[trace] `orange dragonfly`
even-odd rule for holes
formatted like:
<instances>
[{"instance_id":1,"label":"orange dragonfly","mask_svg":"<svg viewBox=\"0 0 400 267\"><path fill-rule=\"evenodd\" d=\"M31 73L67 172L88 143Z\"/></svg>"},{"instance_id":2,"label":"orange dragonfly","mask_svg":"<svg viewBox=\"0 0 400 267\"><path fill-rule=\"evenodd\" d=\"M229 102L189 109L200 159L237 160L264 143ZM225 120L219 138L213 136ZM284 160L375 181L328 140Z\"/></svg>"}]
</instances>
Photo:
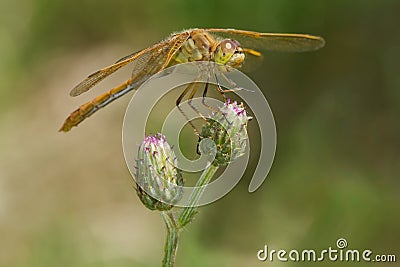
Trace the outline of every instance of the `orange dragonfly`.
<instances>
[{"instance_id":1,"label":"orange dragonfly","mask_svg":"<svg viewBox=\"0 0 400 267\"><path fill-rule=\"evenodd\" d=\"M167 38L147 48L124 57L108 67L99 70L90 75L71 90L70 95L77 96L87 91L108 76L130 63L133 69L132 75L128 80L82 105L74 111L67 117L59 131L67 132L100 109L132 90L136 90L139 86L153 75L172 65L196 61L210 61L236 68L240 67L245 59L246 55L261 56L261 51L301 52L316 50L324 46L325 42L323 38L306 34L262 33L243 30L209 28L211 29L192 29L172 34ZM188 92L184 92L177 101L177 106L184 95Z\"/></svg>"}]
</instances>

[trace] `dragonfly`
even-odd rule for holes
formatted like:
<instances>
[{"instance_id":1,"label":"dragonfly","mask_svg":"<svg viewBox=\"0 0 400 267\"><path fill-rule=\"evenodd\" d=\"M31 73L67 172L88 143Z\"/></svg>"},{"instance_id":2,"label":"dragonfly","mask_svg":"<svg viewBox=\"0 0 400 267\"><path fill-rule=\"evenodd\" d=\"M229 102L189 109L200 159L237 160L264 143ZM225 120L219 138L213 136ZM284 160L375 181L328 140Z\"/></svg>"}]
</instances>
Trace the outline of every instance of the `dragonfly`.
<instances>
[{"instance_id":1,"label":"dragonfly","mask_svg":"<svg viewBox=\"0 0 400 267\"><path fill-rule=\"evenodd\" d=\"M131 91L139 88L147 79L168 67L178 64L197 61L210 61L233 68L239 68L248 56L261 57L261 51L300 52L313 51L323 47L325 42L322 37L305 34L283 33L265 33L243 30L214 28L200 29L195 28L174 33L167 38L149 47L121 58L113 64L99 70L91 74L71 90L70 96L75 97L87 91L107 77L127 65L131 65L133 70L130 78L121 84L102 94L79 107L68 116L59 130L61 132L67 132L102 108ZM185 90L176 102L177 106L188 91ZM193 91L189 94L193 97Z\"/></svg>"}]
</instances>

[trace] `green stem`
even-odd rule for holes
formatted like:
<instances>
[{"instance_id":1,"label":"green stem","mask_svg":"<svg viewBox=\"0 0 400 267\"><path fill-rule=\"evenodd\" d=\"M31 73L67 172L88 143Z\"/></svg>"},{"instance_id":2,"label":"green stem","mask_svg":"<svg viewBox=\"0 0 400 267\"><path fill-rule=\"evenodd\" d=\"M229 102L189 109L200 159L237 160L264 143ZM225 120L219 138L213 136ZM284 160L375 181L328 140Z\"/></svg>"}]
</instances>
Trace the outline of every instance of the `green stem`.
<instances>
[{"instance_id":1,"label":"green stem","mask_svg":"<svg viewBox=\"0 0 400 267\"><path fill-rule=\"evenodd\" d=\"M187 207L184 208L179 218L178 223L178 228L182 228L187 224L192 221L194 215L195 215L197 207L196 206L200 198L204 192L206 188L206 186L210 181L217 170L218 168L219 167L212 164L210 164L203 172L189 198Z\"/></svg>"},{"instance_id":2,"label":"green stem","mask_svg":"<svg viewBox=\"0 0 400 267\"><path fill-rule=\"evenodd\" d=\"M173 267L175 262L176 255L178 246L179 233L179 229L176 224L176 221L172 212L173 211L164 211L166 212L162 212L162 215L167 228L167 235L164 248L164 258L162 264L163 267Z\"/></svg>"},{"instance_id":3,"label":"green stem","mask_svg":"<svg viewBox=\"0 0 400 267\"><path fill-rule=\"evenodd\" d=\"M162 215L167 228L167 235L164 248L164 258L162 264L163 267L172 267L174 266L177 250L180 231L185 225L192 221L193 217L196 212L196 205L204 192L206 188L206 186L210 181L215 173L219 167L210 164L203 172L197 183L195 188L191 194L189 198L187 207L184 208L177 222L172 211L171 210L162 212Z\"/></svg>"}]
</instances>

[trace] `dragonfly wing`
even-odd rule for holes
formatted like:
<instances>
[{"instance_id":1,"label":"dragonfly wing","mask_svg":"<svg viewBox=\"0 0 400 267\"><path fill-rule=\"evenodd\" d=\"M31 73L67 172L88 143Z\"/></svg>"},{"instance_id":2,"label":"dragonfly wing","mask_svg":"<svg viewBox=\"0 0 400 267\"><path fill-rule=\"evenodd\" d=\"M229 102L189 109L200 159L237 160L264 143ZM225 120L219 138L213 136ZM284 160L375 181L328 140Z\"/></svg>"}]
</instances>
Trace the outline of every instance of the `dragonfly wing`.
<instances>
[{"instance_id":1,"label":"dragonfly wing","mask_svg":"<svg viewBox=\"0 0 400 267\"><path fill-rule=\"evenodd\" d=\"M168 43L161 46L157 47L156 51L153 51L145 53L139 58L132 63L133 68L131 78L134 82L138 81L143 81L143 82L169 65L170 62L175 53L179 50L183 43L187 40L189 36L189 32L185 32L173 37Z\"/></svg>"},{"instance_id":2,"label":"dragonfly wing","mask_svg":"<svg viewBox=\"0 0 400 267\"><path fill-rule=\"evenodd\" d=\"M249 48L259 50L286 52L300 52L313 51L323 47L325 43L324 39L321 37L305 34L270 33L262 33L250 31L230 29L206 29L207 32L214 33L222 37L238 40L241 44L243 48Z\"/></svg>"},{"instance_id":3,"label":"dragonfly wing","mask_svg":"<svg viewBox=\"0 0 400 267\"><path fill-rule=\"evenodd\" d=\"M151 51L157 47L157 45L149 48L132 54L128 57L126 57L107 67L99 70L95 72L90 75L71 90L70 95L73 96L77 96L87 91L102 80L116 71L122 67L139 58L147 52Z\"/></svg>"},{"instance_id":4,"label":"dragonfly wing","mask_svg":"<svg viewBox=\"0 0 400 267\"><path fill-rule=\"evenodd\" d=\"M188 37L188 32L183 33L174 35L150 47L122 58L112 65L94 72L72 89L70 93L71 96L77 96L87 91L102 80L116 71L121 68L132 62L136 62L134 67L134 71L144 73L139 69L142 69L145 65L149 63L149 59L158 55L166 56L169 52L173 50L176 52L176 46L179 49L182 44ZM154 61L151 63L155 63ZM164 63L160 63L161 65Z\"/></svg>"},{"instance_id":5,"label":"dragonfly wing","mask_svg":"<svg viewBox=\"0 0 400 267\"><path fill-rule=\"evenodd\" d=\"M167 67L172 58L189 36L189 33L184 33L171 37L171 42L160 42L164 45L159 45L142 54L133 61L134 69L131 78L122 84L108 91L88 102L82 105L70 114L69 116L64 122L60 130L65 132L69 131L72 127L76 126L84 120L99 110L132 90L136 89L151 76Z\"/></svg>"}]
</instances>

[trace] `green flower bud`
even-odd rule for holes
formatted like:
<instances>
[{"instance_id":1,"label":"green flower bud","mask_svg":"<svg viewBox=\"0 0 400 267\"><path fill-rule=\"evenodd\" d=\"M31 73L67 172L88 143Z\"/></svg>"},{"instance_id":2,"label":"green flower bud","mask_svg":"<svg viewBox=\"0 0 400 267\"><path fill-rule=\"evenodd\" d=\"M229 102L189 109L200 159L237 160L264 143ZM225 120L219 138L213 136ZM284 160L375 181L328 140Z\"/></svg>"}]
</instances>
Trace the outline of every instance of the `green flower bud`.
<instances>
[{"instance_id":1,"label":"green flower bud","mask_svg":"<svg viewBox=\"0 0 400 267\"><path fill-rule=\"evenodd\" d=\"M136 162L136 182L137 194L144 205L149 209L163 211L171 209L175 203L179 201L182 197L183 192L181 186L183 186L183 179L180 171L177 167L177 162L175 154L163 135L157 133L156 137L151 135L145 138L138 150L138 158Z\"/></svg>"},{"instance_id":2,"label":"green flower bud","mask_svg":"<svg viewBox=\"0 0 400 267\"><path fill-rule=\"evenodd\" d=\"M217 112L213 112L211 116L207 119L207 123L204 125L200 134L199 142L207 138L211 139L216 144L216 152L213 164L217 166L223 166L243 155L245 151L248 136L247 133L247 122L253 118L247 116L243 103L242 102L239 106L236 101L231 103L229 99ZM208 148L200 148L203 152L207 153Z\"/></svg>"}]
</instances>

